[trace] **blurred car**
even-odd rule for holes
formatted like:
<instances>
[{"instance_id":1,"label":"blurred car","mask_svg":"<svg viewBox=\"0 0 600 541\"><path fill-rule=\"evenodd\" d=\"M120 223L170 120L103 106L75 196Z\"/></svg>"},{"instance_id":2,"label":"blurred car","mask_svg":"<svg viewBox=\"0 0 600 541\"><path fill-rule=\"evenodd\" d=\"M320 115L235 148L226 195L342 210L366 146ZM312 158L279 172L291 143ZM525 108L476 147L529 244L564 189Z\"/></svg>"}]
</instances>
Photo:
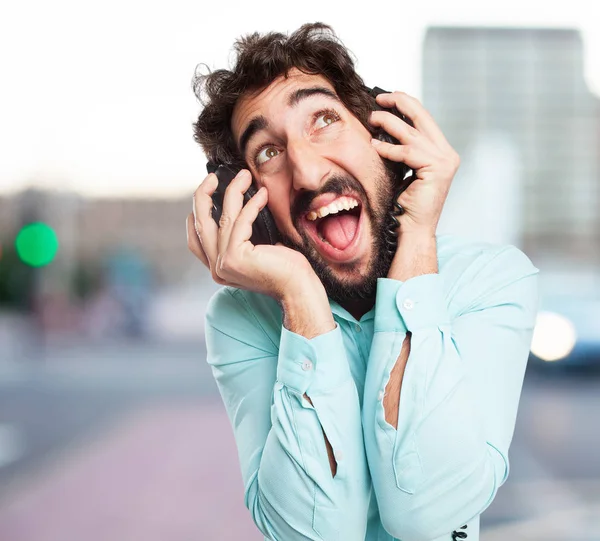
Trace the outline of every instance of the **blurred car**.
<instances>
[{"instance_id":1,"label":"blurred car","mask_svg":"<svg viewBox=\"0 0 600 541\"><path fill-rule=\"evenodd\" d=\"M563 271L547 271L540 269L540 306L530 352L530 366L535 369L553 370L580 369L596 369L600 372L600 270L592 269L585 270L579 269Z\"/></svg>"}]
</instances>

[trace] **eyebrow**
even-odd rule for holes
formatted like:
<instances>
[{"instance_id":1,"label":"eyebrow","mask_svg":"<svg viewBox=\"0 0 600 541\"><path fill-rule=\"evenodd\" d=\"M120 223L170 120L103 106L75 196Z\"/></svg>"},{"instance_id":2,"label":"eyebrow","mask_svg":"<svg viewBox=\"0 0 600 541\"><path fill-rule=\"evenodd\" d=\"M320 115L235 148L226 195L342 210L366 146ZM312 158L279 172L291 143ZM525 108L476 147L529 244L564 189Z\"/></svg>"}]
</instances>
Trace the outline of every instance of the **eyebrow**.
<instances>
[{"instance_id":1,"label":"eyebrow","mask_svg":"<svg viewBox=\"0 0 600 541\"><path fill-rule=\"evenodd\" d=\"M325 87L316 86L314 87L297 89L288 96L287 105L292 108L296 106L302 101L315 95L323 95L341 104L340 98L332 91ZM261 131L265 130L270 126L268 121L264 116L260 115L253 118L243 132L240 138L239 145L241 155L245 158L248 144L253 137Z\"/></svg>"}]
</instances>

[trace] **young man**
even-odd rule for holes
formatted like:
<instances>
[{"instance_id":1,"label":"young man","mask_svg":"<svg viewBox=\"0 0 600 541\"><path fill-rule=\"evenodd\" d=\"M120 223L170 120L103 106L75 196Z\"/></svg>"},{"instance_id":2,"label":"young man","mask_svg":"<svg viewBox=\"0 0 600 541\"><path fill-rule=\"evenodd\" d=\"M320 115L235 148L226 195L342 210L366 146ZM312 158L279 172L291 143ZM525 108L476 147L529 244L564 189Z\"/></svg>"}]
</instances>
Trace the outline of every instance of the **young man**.
<instances>
[{"instance_id":1,"label":"young man","mask_svg":"<svg viewBox=\"0 0 600 541\"><path fill-rule=\"evenodd\" d=\"M349 55L327 25L305 25L291 35L250 35L236 42L236 67L196 78L195 88L205 105L195 125L195 137L211 161L238 164L244 167L227 189L219 225L210 217L217 176L209 174L194 194L194 212L187 220L188 246L224 287L211 298L206 315L207 355L234 431L245 489L245 503L260 531L270 540L408 541L478 539L480 513L488 507L508 473L508 453L537 310L537 269L517 247L469 242L435 232L459 159L430 115L417 100L398 91L377 96L378 105L399 110L412 120L414 128L389 112L375 110ZM417 177L397 200L405 211L399 218L397 245L390 254L384 242L395 180L385 162L405 162ZM277 245L251 244L252 223L265 205L271 212L283 240ZM377 126L396 138L400 145L371 140ZM253 181L260 191L244 206L243 195Z\"/></svg>"}]
</instances>

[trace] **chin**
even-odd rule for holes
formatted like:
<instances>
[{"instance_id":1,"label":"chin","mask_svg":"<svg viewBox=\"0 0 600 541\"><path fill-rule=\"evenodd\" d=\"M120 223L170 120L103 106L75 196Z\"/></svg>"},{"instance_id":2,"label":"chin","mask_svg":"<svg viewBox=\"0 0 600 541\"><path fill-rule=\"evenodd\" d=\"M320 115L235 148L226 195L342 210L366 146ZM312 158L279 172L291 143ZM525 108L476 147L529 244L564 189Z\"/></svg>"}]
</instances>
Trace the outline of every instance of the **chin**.
<instances>
[{"instance_id":1,"label":"chin","mask_svg":"<svg viewBox=\"0 0 600 541\"><path fill-rule=\"evenodd\" d=\"M378 250L373 248L356 262L333 265L320 258L315 259L309 257L309 261L326 290L328 297L341 304L345 302L375 298L377 283L377 279L387 276L392 259L385 254L380 254Z\"/></svg>"}]
</instances>

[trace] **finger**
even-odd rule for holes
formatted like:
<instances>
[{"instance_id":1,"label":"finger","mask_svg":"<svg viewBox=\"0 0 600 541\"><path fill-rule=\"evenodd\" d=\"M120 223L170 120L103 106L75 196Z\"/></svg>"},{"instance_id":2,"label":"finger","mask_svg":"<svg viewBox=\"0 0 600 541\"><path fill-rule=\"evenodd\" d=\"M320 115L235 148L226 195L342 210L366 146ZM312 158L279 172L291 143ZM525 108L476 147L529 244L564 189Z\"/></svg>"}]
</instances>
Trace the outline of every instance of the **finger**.
<instances>
[{"instance_id":1,"label":"finger","mask_svg":"<svg viewBox=\"0 0 600 541\"><path fill-rule=\"evenodd\" d=\"M186 231L188 248L197 258L201 260L204 265L210 270L210 265L207 257L203 249L197 234L194 223L194 216L193 212L187 216L186 221Z\"/></svg>"},{"instance_id":2,"label":"finger","mask_svg":"<svg viewBox=\"0 0 600 541\"><path fill-rule=\"evenodd\" d=\"M249 241L252 235L252 226L259 213L266 205L268 201L268 193L266 187L261 187L255 195L248 201L239 214L229 240L230 246L235 249L239 248L244 242Z\"/></svg>"},{"instance_id":3,"label":"finger","mask_svg":"<svg viewBox=\"0 0 600 541\"><path fill-rule=\"evenodd\" d=\"M418 130L414 128L397 116L387 111L372 111L368 121L374 126L380 127L389 134L396 138L400 143L405 144L413 143L417 138L423 138L423 135Z\"/></svg>"},{"instance_id":4,"label":"finger","mask_svg":"<svg viewBox=\"0 0 600 541\"><path fill-rule=\"evenodd\" d=\"M235 223L244 205L244 194L250 186L253 179L248 169L242 169L230 183L225 192L223 204L223 211L219 222L218 245L218 253L223 254L227 249L232 231Z\"/></svg>"},{"instance_id":5,"label":"finger","mask_svg":"<svg viewBox=\"0 0 600 541\"><path fill-rule=\"evenodd\" d=\"M201 245L195 229L193 213L190 213L187 218L186 223L186 227L188 242L188 247L192 253L200 259L205 266L211 270L215 282L221 285L237 287L241 287L240 285L234 282L228 281L221 278L212 271L207 257Z\"/></svg>"},{"instance_id":6,"label":"finger","mask_svg":"<svg viewBox=\"0 0 600 541\"><path fill-rule=\"evenodd\" d=\"M395 92L391 93L383 93L376 96L377 103L383 107L390 108L396 108L411 119L416 130L417 130L425 135L440 148L446 149L450 146L438 125L430 114L417 99L403 92Z\"/></svg>"},{"instance_id":7,"label":"finger","mask_svg":"<svg viewBox=\"0 0 600 541\"><path fill-rule=\"evenodd\" d=\"M210 174L204 180L195 192L193 198L194 227L208 261L209 267L214 274L213 270L217 260L217 241L218 227L212 216L213 201L211 197L215 190L218 184L218 180L215 174Z\"/></svg>"},{"instance_id":8,"label":"finger","mask_svg":"<svg viewBox=\"0 0 600 541\"><path fill-rule=\"evenodd\" d=\"M202 217L208 217L212 218L212 196L218 186L218 178L214 173L210 173L200 184L193 194L194 203L193 207L194 211L199 210L203 212L194 215L195 219Z\"/></svg>"},{"instance_id":9,"label":"finger","mask_svg":"<svg viewBox=\"0 0 600 541\"><path fill-rule=\"evenodd\" d=\"M208 195L212 196L218 185L218 176L214 173L209 173L203 180L200 184L196 192L200 191Z\"/></svg>"},{"instance_id":10,"label":"finger","mask_svg":"<svg viewBox=\"0 0 600 541\"><path fill-rule=\"evenodd\" d=\"M412 169L417 170L430 165L433 160L431 154L423 151L419 146L407 145L396 145L380 141L377 139L372 139L372 144L382 158L386 158L392 161L403 163Z\"/></svg>"}]
</instances>

